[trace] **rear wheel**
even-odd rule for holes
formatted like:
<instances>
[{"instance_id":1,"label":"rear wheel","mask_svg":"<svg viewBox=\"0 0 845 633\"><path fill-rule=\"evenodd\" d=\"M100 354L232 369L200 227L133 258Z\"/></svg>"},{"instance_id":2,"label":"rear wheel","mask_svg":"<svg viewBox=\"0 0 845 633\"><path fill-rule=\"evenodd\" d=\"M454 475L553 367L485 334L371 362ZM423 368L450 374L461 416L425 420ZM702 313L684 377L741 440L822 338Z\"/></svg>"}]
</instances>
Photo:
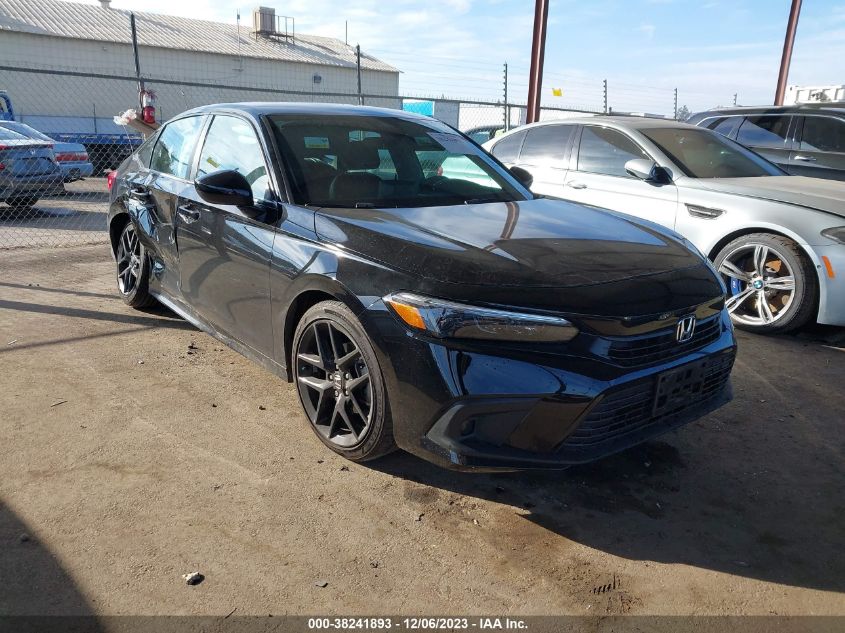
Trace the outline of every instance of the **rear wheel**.
<instances>
[{"instance_id":1,"label":"rear wheel","mask_svg":"<svg viewBox=\"0 0 845 633\"><path fill-rule=\"evenodd\" d=\"M313 429L322 442L332 450L352 461L366 461L375 459L395 450L388 400L383 378L372 346L362 327L351 311L341 302L327 301L313 306L303 316L294 333L292 363L300 401Z\"/></svg>"},{"instance_id":2,"label":"rear wheel","mask_svg":"<svg viewBox=\"0 0 845 633\"><path fill-rule=\"evenodd\" d=\"M729 243L717 256L714 263L728 287L728 299L726 305L735 324L743 329L760 333L777 333L790 331L805 325L814 316L818 283L812 263L795 242L782 236L762 233L743 236Z\"/></svg>"},{"instance_id":3,"label":"rear wheel","mask_svg":"<svg viewBox=\"0 0 845 633\"><path fill-rule=\"evenodd\" d=\"M137 232L133 223L129 221L123 229L120 235L116 252L117 283L119 291L125 303L136 308L148 307L155 304L155 299L148 293L148 284L150 265L149 259L143 246L140 242Z\"/></svg>"}]
</instances>

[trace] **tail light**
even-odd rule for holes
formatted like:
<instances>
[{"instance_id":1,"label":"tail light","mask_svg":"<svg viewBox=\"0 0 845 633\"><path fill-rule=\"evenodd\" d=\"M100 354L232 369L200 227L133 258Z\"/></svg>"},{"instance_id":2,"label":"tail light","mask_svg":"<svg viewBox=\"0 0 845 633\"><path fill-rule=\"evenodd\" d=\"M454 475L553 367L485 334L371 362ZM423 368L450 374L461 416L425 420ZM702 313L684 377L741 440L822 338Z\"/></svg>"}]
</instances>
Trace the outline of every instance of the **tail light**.
<instances>
[{"instance_id":1,"label":"tail light","mask_svg":"<svg viewBox=\"0 0 845 633\"><path fill-rule=\"evenodd\" d=\"M88 154L84 152L63 152L55 154L56 161L61 162L88 162Z\"/></svg>"},{"instance_id":2,"label":"tail light","mask_svg":"<svg viewBox=\"0 0 845 633\"><path fill-rule=\"evenodd\" d=\"M115 181L116 175L116 171L110 171L107 175L107 186L110 191L113 187Z\"/></svg>"}]
</instances>

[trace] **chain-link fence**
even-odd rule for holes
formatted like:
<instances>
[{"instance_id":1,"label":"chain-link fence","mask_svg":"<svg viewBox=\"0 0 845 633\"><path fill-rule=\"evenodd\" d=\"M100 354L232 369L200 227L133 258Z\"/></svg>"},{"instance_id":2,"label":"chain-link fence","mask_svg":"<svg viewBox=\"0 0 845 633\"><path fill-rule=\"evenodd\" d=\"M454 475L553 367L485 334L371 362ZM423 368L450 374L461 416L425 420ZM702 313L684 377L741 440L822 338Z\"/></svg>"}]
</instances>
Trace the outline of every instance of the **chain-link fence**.
<instances>
[{"instance_id":1,"label":"chain-link fence","mask_svg":"<svg viewBox=\"0 0 845 633\"><path fill-rule=\"evenodd\" d=\"M138 131L115 122L115 116L130 108L138 108L138 79L121 71L111 73L41 67L0 65L0 249L40 246L62 246L105 241L108 204L107 175L144 140ZM483 142L501 131L526 123L526 107L520 104L464 99L404 97L393 94L354 93L233 85L218 83L145 77L146 88L154 91L156 121L164 121L187 109L210 103L262 101L334 102L396 108L434 116ZM542 108L541 120L608 111L606 81L603 90L575 107Z\"/></svg>"}]
</instances>

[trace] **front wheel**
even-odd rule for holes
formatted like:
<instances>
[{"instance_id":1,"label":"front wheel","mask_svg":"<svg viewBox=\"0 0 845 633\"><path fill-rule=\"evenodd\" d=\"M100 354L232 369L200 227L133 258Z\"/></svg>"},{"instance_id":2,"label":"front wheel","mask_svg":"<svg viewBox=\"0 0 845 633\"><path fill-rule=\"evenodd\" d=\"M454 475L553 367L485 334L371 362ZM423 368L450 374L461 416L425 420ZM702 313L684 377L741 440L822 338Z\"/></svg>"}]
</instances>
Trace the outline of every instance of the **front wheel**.
<instances>
[{"instance_id":1,"label":"front wheel","mask_svg":"<svg viewBox=\"0 0 845 633\"><path fill-rule=\"evenodd\" d=\"M383 377L372 345L357 318L344 304L334 301L324 301L310 308L302 317L294 334L292 359L294 376L300 400L312 428L323 443L335 452L350 460L361 462L375 459L395 450L388 400Z\"/></svg>"},{"instance_id":2,"label":"front wheel","mask_svg":"<svg viewBox=\"0 0 845 633\"><path fill-rule=\"evenodd\" d=\"M716 257L713 263L728 287L728 297L726 306L734 322L738 327L754 332L767 334L788 332L804 325L814 316L818 284L813 264L795 242L780 235L757 233L737 238L724 247Z\"/></svg>"}]
</instances>

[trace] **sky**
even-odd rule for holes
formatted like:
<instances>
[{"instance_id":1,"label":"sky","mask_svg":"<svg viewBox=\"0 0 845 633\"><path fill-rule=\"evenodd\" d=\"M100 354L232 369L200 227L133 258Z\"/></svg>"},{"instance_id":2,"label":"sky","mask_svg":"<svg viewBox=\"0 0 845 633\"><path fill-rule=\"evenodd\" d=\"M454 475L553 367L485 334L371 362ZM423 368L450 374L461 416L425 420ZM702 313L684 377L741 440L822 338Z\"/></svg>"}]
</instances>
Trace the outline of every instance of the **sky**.
<instances>
[{"instance_id":1,"label":"sky","mask_svg":"<svg viewBox=\"0 0 845 633\"><path fill-rule=\"evenodd\" d=\"M678 91L678 104L695 111L737 102L741 105L767 104L773 101L790 0L550 0L542 102L544 106L602 108L602 81L607 79L609 106L616 110L672 113L675 87ZM497 100L503 98L503 64L508 63L510 101L526 102L534 3L530 0L286 0L277 4L266 0L262 4L276 7L277 15L294 16L298 32L344 39L348 27L348 42L400 69L400 93L407 96L441 96ZM845 0L804 0L789 78L789 84L818 85L845 84ZM143 0L113 0L112 7L182 15L233 23L239 9L244 25L251 25L252 6L226 0ZM552 94L553 87L562 90L559 97Z\"/></svg>"}]
</instances>

